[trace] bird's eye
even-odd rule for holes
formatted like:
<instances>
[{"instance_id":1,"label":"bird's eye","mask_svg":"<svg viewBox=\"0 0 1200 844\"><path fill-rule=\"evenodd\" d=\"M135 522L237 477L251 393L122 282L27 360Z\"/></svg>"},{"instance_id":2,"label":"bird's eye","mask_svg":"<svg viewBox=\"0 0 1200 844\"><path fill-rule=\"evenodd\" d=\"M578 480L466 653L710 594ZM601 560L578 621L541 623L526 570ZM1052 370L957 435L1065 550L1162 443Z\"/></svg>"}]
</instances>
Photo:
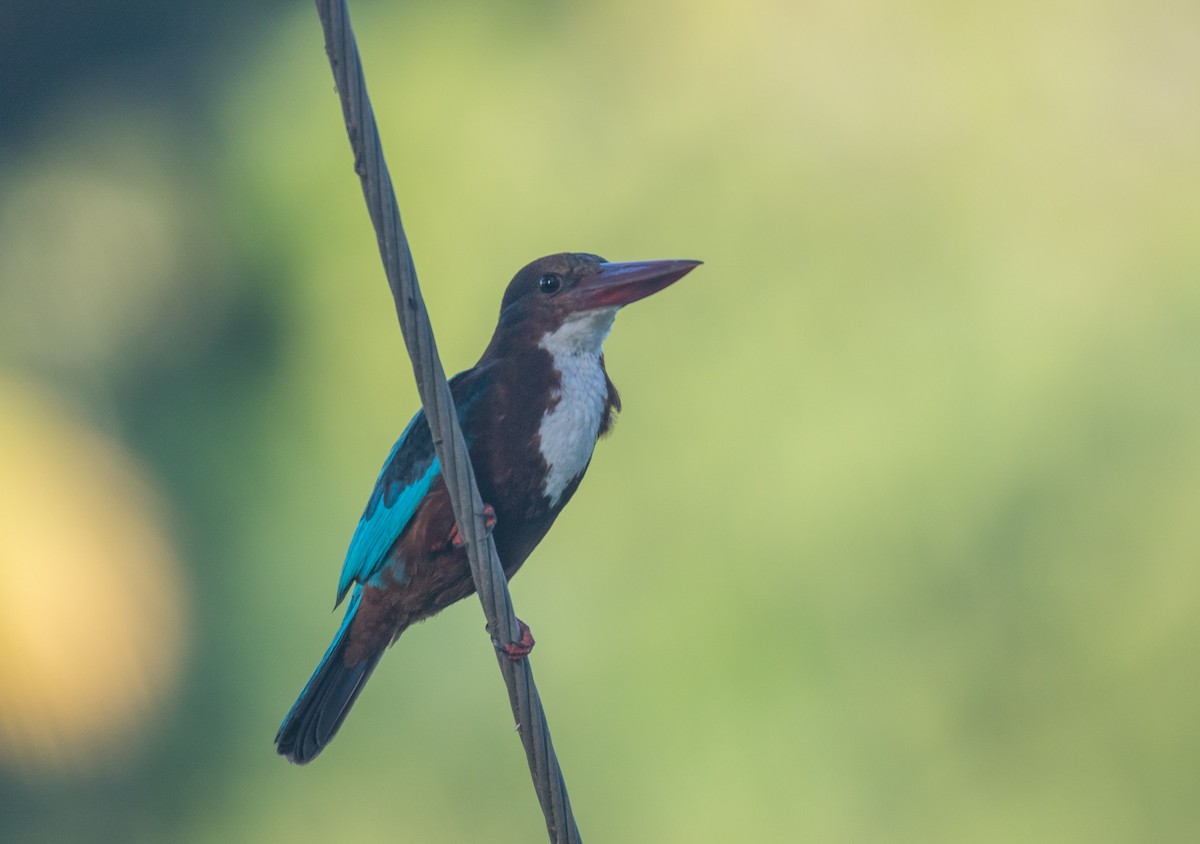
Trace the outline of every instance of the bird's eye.
<instances>
[{"instance_id":1,"label":"bird's eye","mask_svg":"<svg viewBox=\"0 0 1200 844\"><path fill-rule=\"evenodd\" d=\"M563 282L559 275L551 273L543 275L539 278L538 283L539 290L544 294L551 295L559 291Z\"/></svg>"}]
</instances>

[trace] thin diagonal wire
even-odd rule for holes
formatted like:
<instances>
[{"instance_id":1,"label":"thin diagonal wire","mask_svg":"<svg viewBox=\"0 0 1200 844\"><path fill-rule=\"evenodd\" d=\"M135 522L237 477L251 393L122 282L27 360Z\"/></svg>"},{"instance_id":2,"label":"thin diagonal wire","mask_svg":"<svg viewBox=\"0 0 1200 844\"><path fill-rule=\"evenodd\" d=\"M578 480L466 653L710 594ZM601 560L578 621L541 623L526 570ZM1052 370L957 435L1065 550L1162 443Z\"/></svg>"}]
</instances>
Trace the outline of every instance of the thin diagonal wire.
<instances>
[{"instance_id":1,"label":"thin diagonal wire","mask_svg":"<svg viewBox=\"0 0 1200 844\"><path fill-rule=\"evenodd\" d=\"M474 581L493 639L502 644L519 642L520 634L503 570L492 537L486 529L482 503L416 275L387 166L345 0L315 0L325 33L326 49L342 104L345 122L368 209L375 228L386 274L396 305L397 313L458 525L464 535ZM581 840L528 658L514 662L496 652L552 843L577 844Z\"/></svg>"}]
</instances>

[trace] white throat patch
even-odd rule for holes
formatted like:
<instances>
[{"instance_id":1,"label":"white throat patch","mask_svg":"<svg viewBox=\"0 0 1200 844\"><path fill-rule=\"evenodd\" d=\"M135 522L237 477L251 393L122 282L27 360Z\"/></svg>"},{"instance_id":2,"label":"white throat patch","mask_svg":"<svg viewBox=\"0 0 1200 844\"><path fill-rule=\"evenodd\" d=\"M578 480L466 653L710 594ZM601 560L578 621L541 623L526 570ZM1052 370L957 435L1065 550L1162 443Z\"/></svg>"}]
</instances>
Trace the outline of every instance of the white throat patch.
<instances>
[{"instance_id":1,"label":"white throat patch","mask_svg":"<svg viewBox=\"0 0 1200 844\"><path fill-rule=\"evenodd\" d=\"M545 335L538 345L551 354L561 383L551 396L558 401L543 416L539 429L540 451L549 469L543 491L553 506L557 505L565 489L586 467L592 454L607 401L608 390L605 374L600 364L601 346L612 326L618 308L584 312L570 317L556 330Z\"/></svg>"}]
</instances>

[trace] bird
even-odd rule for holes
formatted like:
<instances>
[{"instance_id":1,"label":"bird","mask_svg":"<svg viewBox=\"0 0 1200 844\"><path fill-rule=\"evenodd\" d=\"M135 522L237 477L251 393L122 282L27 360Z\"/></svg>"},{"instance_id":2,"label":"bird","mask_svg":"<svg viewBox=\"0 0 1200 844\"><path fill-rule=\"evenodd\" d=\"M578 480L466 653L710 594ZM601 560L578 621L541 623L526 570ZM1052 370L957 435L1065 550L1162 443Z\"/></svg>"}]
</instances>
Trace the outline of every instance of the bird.
<instances>
[{"instance_id":1,"label":"bird","mask_svg":"<svg viewBox=\"0 0 1200 844\"><path fill-rule=\"evenodd\" d=\"M483 501L486 528L491 531L506 577L511 578L537 546L576 491L590 463L597 440L611 430L622 401L606 370L602 345L620 308L663 290L702 263L692 260L609 261L590 253L558 253L530 262L515 275L504 292L497 327L476 365L450 379L450 388ZM310 762L332 741L385 651L409 627L475 592L465 547L457 526L423 409L415 414L389 453L349 544L338 585L335 608L349 596L344 618L327 651L283 721L275 738L276 752L297 765ZM535 643L527 625L520 621L520 641L497 646L512 660L524 659Z\"/></svg>"}]
</instances>

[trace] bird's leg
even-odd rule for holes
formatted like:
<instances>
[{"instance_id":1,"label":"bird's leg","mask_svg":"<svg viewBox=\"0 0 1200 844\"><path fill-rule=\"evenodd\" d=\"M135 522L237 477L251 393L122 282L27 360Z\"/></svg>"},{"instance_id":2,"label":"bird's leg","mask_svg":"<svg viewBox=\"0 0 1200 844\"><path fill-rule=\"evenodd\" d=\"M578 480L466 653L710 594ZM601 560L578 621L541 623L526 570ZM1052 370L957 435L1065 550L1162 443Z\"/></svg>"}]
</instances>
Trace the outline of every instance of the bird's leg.
<instances>
[{"instance_id":1,"label":"bird's leg","mask_svg":"<svg viewBox=\"0 0 1200 844\"><path fill-rule=\"evenodd\" d=\"M525 658L532 650L535 644L529 626L517 618L520 634L520 641L511 643L502 642L494 634L492 637L493 645L500 651L506 655L508 659L515 662Z\"/></svg>"},{"instance_id":2,"label":"bird's leg","mask_svg":"<svg viewBox=\"0 0 1200 844\"><path fill-rule=\"evenodd\" d=\"M494 508L489 504L485 503L483 509L485 524L485 530L490 533L495 526L497 519ZM460 532L457 523L452 526L448 539L449 545L454 548L461 548L465 546L465 541Z\"/></svg>"}]
</instances>

